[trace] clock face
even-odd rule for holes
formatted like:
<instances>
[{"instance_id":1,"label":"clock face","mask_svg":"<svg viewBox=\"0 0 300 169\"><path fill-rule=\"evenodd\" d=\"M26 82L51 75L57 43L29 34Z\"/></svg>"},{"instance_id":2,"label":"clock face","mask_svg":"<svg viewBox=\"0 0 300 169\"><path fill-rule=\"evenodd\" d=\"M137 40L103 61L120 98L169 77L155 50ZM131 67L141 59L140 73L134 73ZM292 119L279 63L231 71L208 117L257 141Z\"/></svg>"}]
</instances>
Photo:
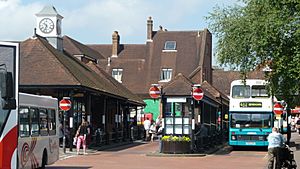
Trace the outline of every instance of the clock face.
<instances>
[{"instance_id":1,"label":"clock face","mask_svg":"<svg viewBox=\"0 0 300 169\"><path fill-rule=\"evenodd\" d=\"M45 18L41 20L39 24L39 29L44 33L48 33L52 32L54 28L54 24L52 20L48 18Z\"/></svg>"}]
</instances>

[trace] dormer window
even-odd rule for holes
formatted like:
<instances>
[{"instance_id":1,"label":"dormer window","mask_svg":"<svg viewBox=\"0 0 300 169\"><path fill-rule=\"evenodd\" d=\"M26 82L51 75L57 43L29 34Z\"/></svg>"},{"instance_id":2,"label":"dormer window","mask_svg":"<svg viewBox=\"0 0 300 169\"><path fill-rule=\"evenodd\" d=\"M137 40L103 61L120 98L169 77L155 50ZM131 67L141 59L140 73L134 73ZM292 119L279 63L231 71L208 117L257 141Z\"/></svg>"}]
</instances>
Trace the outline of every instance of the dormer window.
<instances>
[{"instance_id":1,"label":"dormer window","mask_svg":"<svg viewBox=\"0 0 300 169\"><path fill-rule=\"evenodd\" d=\"M177 52L176 47L176 41L166 41L165 43L163 52Z\"/></svg>"},{"instance_id":2,"label":"dormer window","mask_svg":"<svg viewBox=\"0 0 300 169\"><path fill-rule=\"evenodd\" d=\"M164 50L176 50L176 41L166 41L165 44Z\"/></svg>"},{"instance_id":3,"label":"dormer window","mask_svg":"<svg viewBox=\"0 0 300 169\"><path fill-rule=\"evenodd\" d=\"M122 75L123 69L117 68L116 69L112 69L112 77L114 77L118 82L122 83Z\"/></svg>"},{"instance_id":4,"label":"dormer window","mask_svg":"<svg viewBox=\"0 0 300 169\"><path fill-rule=\"evenodd\" d=\"M161 72L160 81L170 81L172 77L172 69L164 68L160 70L162 71Z\"/></svg>"}]
</instances>

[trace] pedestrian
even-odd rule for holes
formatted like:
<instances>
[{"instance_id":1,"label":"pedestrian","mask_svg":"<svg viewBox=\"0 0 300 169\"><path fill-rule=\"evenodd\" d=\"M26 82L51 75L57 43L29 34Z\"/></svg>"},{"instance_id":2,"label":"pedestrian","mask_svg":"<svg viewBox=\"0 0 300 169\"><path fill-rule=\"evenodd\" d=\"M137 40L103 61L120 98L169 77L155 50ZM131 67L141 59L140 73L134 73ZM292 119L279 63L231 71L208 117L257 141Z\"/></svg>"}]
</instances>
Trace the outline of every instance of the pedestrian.
<instances>
[{"instance_id":1,"label":"pedestrian","mask_svg":"<svg viewBox=\"0 0 300 169\"><path fill-rule=\"evenodd\" d=\"M63 144L63 138L64 134L62 122L60 122L59 127L59 144L61 148Z\"/></svg>"},{"instance_id":2,"label":"pedestrian","mask_svg":"<svg viewBox=\"0 0 300 169\"><path fill-rule=\"evenodd\" d=\"M299 118L296 122L297 129L300 136L300 120Z\"/></svg>"},{"instance_id":3,"label":"pedestrian","mask_svg":"<svg viewBox=\"0 0 300 169\"><path fill-rule=\"evenodd\" d=\"M267 140L268 138L268 144L269 142L268 149L268 169L273 169L274 163L274 159L276 159L275 169L279 169L281 168L280 153L281 148L283 145L285 140L282 134L280 134L278 128L274 127L272 129L272 133L269 134Z\"/></svg>"},{"instance_id":4,"label":"pedestrian","mask_svg":"<svg viewBox=\"0 0 300 169\"><path fill-rule=\"evenodd\" d=\"M83 154L87 154L86 151L86 140L87 136L90 132L88 127L88 123L84 120L83 120L81 125L79 127L76 133L77 141L77 154L79 154L79 151L82 143L83 150Z\"/></svg>"},{"instance_id":5,"label":"pedestrian","mask_svg":"<svg viewBox=\"0 0 300 169\"><path fill-rule=\"evenodd\" d=\"M151 141L152 143L154 138L154 137L156 133L156 126L155 122L152 122L151 127L150 125L149 133L151 136L150 135Z\"/></svg>"},{"instance_id":6,"label":"pedestrian","mask_svg":"<svg viewBox=\"0 0 300 169\"><path fill-rule=\"evenodd\" d=\"M159 129L158 129L156 134L159 141L159 153L163 152L162 151L162 142L161 140L163 133L164 128L163 127L160 123Z\"/></svg>"},{"instance_id":7,"label":"pedestrian","mask_svg":"<svg viewBox=\"0 0 300 169\"><path fill-rule=\"evenodd\" d=\"M149 133L151 122L148 117L147 117L143 124L144 125L145 135L145 141L148 141L149 137Z\"/></svg>"}]
</instances>

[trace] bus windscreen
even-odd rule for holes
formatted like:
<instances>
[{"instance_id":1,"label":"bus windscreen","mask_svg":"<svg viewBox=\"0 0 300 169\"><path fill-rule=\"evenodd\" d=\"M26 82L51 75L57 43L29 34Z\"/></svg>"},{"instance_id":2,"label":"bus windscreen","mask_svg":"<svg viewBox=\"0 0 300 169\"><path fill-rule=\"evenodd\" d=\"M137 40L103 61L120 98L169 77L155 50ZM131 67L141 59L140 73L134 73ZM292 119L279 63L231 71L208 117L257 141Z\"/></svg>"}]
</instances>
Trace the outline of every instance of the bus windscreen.
<instances>
[{"instance_id":1,"label":"bus windscreen","mask_svg":"<svg viewBox=\"0 0 300 169\"><path fill-rule=\"evenodd\" d=\"M231 127L234 128L270 128L271 126L271 114L263 113L257 113L235 112L236 113L231 113Z\"/></svg>"}]
</instances>

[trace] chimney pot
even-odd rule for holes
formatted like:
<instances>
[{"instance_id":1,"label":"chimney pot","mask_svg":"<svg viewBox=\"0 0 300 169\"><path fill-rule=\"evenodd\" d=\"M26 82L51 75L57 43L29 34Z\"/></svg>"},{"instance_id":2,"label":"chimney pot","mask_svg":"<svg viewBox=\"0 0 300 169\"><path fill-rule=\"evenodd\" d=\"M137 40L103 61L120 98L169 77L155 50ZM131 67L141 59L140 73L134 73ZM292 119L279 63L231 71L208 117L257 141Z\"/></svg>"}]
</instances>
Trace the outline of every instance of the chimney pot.
<instances>
[{"instance_id":1,"label":"chimney pot","mask_svg":"<svg viewBox=\"0 0 300 169\"><path fill-rule=\"evenodd\" d=\"M114 31L112 35L112 57L117 57L120 47L120 37L118 33L118 31Z\"/></svg>"},{"instance_id":2,"label":"chimney pot","mask_svg":"<svg viewBox=\"0 0 300 169\"><path fill-rule=\"evenodd\" d=\"M153 21L151 16L149 16L147 22L147 41L151 42L152 41L153 27Z\"/></svg>"}]
</instances>

